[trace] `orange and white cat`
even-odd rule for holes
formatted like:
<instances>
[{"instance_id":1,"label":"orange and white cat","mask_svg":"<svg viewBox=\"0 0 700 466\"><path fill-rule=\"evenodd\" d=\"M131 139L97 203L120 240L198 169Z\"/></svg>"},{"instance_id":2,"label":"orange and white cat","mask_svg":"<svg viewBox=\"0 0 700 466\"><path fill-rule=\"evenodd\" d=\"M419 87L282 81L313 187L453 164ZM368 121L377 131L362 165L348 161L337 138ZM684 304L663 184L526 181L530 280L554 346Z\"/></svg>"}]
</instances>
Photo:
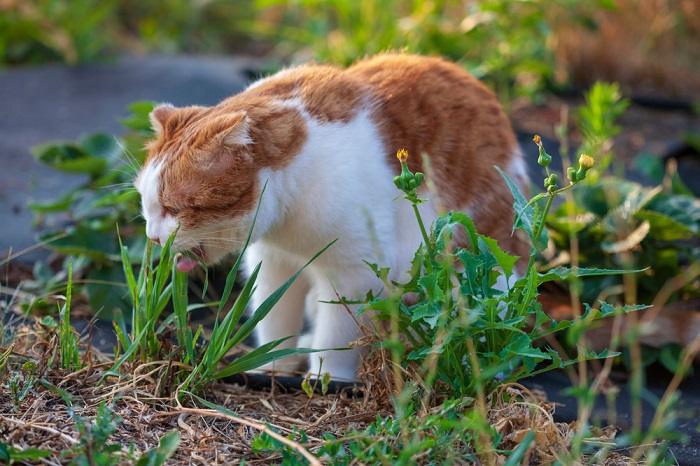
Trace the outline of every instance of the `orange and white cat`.
<instances>
[{"instance_id":1,"label":"orange and white cat","mask_svg":"<svg viewBox=\"0 0 700 466\"><path fill-rule=\"evenodd\" d=\"M155 108L151 115L155 138L148 146L148 158L135 183L141 196L148 237L161 243L179 226L174 245L176 250L193 252L209 264L240 248L250 227L261 189L267 183L246 261L249 273L262 261L252 305L257 306L313 255L334 239L339 240L310 266L256 329L259 344L301 333L306 308L311 324L311 346L315 348L343 348L360 336L357 323L344 306L327 303L339 297L362 298L368 290L382 287L364 261L389 266L396 275L406 270L422 239L409 203L400 199L392 180L400 170L395 154L399 148L408 148L410 169L427 172L429 189L422 194L430 200L420 207L427 224L442 210L461 210L470 213L480 231L493 237L512 252L524 254L523 245L511 235L512 197L494 167L499 165L522 184L526 183L525 166L508 120L492 92L458 66L441 59L401 54L385 54L366 59L345 70L329 66L310 65L287 69L250 85L246 90L214 106L176 108L166 104ZM355 379L359 353L355 350L313 353L307 369L315 375L321 366L336 379ZM197 262L184 254L176 264L182 272L193 269ZM297 336L283 343L289 348L298 344ZM422 167L422 153L428 154L429 166Z\"/></svg>"}]
</instances>

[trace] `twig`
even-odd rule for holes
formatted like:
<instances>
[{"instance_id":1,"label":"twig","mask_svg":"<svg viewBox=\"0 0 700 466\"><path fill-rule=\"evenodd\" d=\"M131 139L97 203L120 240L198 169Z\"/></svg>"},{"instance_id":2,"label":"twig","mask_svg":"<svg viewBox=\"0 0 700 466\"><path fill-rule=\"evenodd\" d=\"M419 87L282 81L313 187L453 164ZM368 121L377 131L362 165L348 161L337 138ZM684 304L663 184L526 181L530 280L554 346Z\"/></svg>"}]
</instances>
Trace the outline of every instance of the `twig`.
<instances>
[{"instance_id":1,"label":"twig","mask_svg":"<svg viewBox=\"0 0 700 466\"><path fill-rule=\"evenodd\" d=\"M226 419L252 428L265 433L271 437L277 440L300 453L312 466L322 466L321 461L307 450L306 448L297 442L281 435L264 425L254 421L227 414L211 409L205 409L180 407L175 411L167 413L162 413L162 415L179 415L186 413L202 416L215 417Z\"/></svg>"},{"instance_id":2,"label":"twig","mask_svg":"<svg viewBox=\"0 0 700 466\"><path fill-rule=\"evenodd\" d=\"M59 436L66 441L74 445L80 443L76 439L64 433L50 427L31 423L16 419L0 415L3 420L23 427L34 428Z\"/></svg>"}]
</instances>

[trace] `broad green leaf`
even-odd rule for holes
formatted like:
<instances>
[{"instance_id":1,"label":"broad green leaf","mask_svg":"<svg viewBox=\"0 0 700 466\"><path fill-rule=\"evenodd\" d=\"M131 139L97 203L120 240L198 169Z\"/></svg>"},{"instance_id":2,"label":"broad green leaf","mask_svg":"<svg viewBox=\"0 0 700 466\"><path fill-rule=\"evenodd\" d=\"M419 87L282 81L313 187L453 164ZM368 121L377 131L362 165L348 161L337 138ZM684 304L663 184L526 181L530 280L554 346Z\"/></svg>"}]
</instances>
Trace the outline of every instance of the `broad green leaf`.
<instances>
[{"instance_id":1,"label":"broad green leaf","mask_svg":"<svg viewBox=\"0 0 700 466\"><path fill-rule=\"evenodd\" d=\"M411 315L411 321L414 322L421 320L427 323L432 329L436 326L442 311L442 307L440 303L434 301L428 300L414 306L410 309Z\"/></svg>"},{"instance_id":2,"label":"broad green leaf","mask_svg":"<svg viewBox=\"0 0 700 466\"><path fill-rule=\"evenodd\" d=\"M107 160L101 157L89 155L82 147L71 143L51 143L32 147L32 154L41 162L61 171L72 173L87 174L96 176L103 172L107 167Z\"/></svg>"},{"instance_id":3,"label":"broad green leaf","mask_svg":"<svg viewBox=\"0 0 700 466\"><path fill-rule=\"evenodd\" d=\"M479 241L486 245L486 246L496 260L498 264L504 272L506 277L511 277L513 269L515 265L520 258L517 256L509 254L500 247L495 239L481 235Z\"/></svg>"},{"instance_id":4,"label":"broad green leaf","mask_svg":"<svg viewBox=\"0 0 700 466\"><path fill-rule=\"evenodd\" d=\"M636 184L633 189L627 193L623 201L617 206L609 211L602 220L601 224L609 234L617 235L620 229L620 225L624 225L628 226L633 223L633 216L650 203L655 197L659 195L662 189L660 186L652 189L642 187Z\"/></svg>"},{"instance_id":5,"label":"broad green leaf","mask_svg":"<svg viewBox=\"0 0 700 466\"><path fill-rule=\"evenodd\" d=\"M505 349L506 352L527 358L531 358L539 360L548 360L552 357L547 353L538 348L532 347L532 340L525 334L517 333L511 340L510 344Z\"/></svg>"},{"instance_id":6,"label":"broad green leaf","mask_svg":"<svg viewBox=\"0 0 700 466\"><path fill-rule=\"evenodd\" d=\"M0 442L0 460L5 464L12 464L15 462L40 463L42 459L49 457L53 453L49 450L34 448L18 449L4 442Z\"/></svg>"},{"instance_id":7,"label":"broad green leaf","mask_svg":"<svg viewBox=\"0 0 700 466\"><path fill-rule=\"evenodd\" d=\"M93 229L90 224L82 223L72 227L68 228L62 236L54 239L47 245L50 249L65 255L87 256L94 260L101 262L113 259L118 260L119 254L118 244L112 232L103 231L99 229ZM55 234L48 235L48 237L54 238Z\"/></svg>"},{"instance_id":8,"label":"broad green leaf","mask_svg":"<svg viewBox=\"0 0 700 466\"><path fill-rule=\"evenodd\" d=\"M665 174L664 159L656 155L644 151L635 157L633 163L634 168L655 183L661 183Z\"/></svg>"},{"instance_id":9,"label":"broad green leaf","mask_svg":"<svg viewBox=\"0 0 700 466\"><path fill-rule=\"evenodd\" d=\"M129 105L128 108L131 114L126 118L121 120L121 123L128 128L148 135L152 134L151 124L149 117L150 112L154 109L157 103L150 101L138 101L140 102L135 102Z\"/></svg>"},{"instance_id":10,"label":"broad green leaf","mask_svg":"<svg viewBox=\"0 0 700 466\"><path fill-rule=\"evenodd\" d=\"M671 217L663 213L650 210L641 210L636 214L636 218L646 221L650 227L650 236L653 240L660 241L673 241L689 239L693 237L696 233L693 229L686 225L677 221Z\"/></svg>"},{"instance_id":11,"label":"broad green leaf","mask_svg":"<svg viewBox=\"0 0 700 466\"><path fill-rule=\"evenodd\" d=\"M81 139L79 144L85 152L93 156L97 156L107 159L119 159L122 153L122 149L120 146L116 137L102 133L97 133Z\"/></svg>"},{"instance_id":12,"label":"broad green leaf","mask_svg":"<svg viewBox=\"0 0 700 466\"><path fill-rule=\"evenodd\" d=\"M528 205L528 202L515 182L503 171L498 166L496 169L504 179L513 197L514 201L513 207L515 212L515 219L514 228L522 228L528 235L531 239L535 240L534 236L535 224L535 211L532 205ZM543 242L546 229L543 229L543 236L536 241L542 244L546 244L546 241Z\"/></svg>"},{"instance_id":13,"label":"broad green leaf","mask_svg":"<svg viewBox=\"0 0 700 466\"><path fill-rule=\"evenodd\" d=\"M74 191L70 191L51 201L43 202L31 202L28 204L30 209L34 212L40 214L44 214L62 212L69 210L74 203L77 195Z\"/></svg>"}]
</instances>

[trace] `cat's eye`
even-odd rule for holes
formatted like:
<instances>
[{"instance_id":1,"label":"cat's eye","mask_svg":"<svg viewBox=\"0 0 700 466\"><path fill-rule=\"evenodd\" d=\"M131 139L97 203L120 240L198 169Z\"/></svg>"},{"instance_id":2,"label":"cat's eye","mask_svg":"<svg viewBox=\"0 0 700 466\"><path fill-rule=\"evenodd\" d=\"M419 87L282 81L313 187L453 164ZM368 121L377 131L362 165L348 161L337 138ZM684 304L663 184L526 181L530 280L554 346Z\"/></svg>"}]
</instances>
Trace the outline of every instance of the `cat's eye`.
<instances>
[{"instance_id":1,"label":"cat's eye","mask_svg":"<svg viewBox=\"0 0 700 466\"><path fill-rule=\"evenodd\" d=\"M166 215L175 216L179 213L179 210L174 207L170 206L163 205L162 208L162 214L165 218Z\"/></svg>"}]
</instances>

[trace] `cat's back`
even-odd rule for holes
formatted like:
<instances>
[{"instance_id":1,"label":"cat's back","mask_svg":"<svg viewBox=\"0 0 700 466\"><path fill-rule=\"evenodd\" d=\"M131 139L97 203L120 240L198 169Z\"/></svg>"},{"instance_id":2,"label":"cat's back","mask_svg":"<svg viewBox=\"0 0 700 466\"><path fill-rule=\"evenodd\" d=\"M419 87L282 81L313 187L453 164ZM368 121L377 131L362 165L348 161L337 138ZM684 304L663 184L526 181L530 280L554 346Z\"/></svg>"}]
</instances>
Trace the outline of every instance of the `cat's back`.
<instances>
[{"instance_id":1,"label":"cat's back","mask_svg":"<svg viewBox=\"0 0 700 466\"><path fill-rule=\"evenodd\" d=\"M408 162L412 170L428 172L442 207L449 210L466 210L472 215L480 230L499 239L512 251L521 253L523 244L510 236L512 216L512 196L494 166L502 168L524 188L527 184L525 165L509 120L494 93L483 84L456 64L439 58L402 54L386 54L369 58L349 68L345 73L370 87L375 115L376 124L383 136L390 163L399 165L393 154L400 148L408 149L410 156ZM430 167L423 167L423 154L429 158Z\"/></svg>"},{"instance_id":2,"label":"cat's back","mask_svg":"<svg viewBox=\"0 0 700 466\"><path fill-rule=\"evenodd\" d=\"M224 102L225 106L246 107L255 127L270 127L269 134L281 126L278 118L273 126L266 123L276 111L267 102L290 102L289 112L316 120L320 125L349 123L358 116L369 115L384 148L383 154L392 174L400 170L394 153L404 147L410 152L409 163L412 170L427 172L441 208L452 210L466 210L472 215L480 230L507 243L511 243L512 196L494 166L502 167L524 186L527 181L524 166L510 123L495 95L484 85L457 65L439 58L402 54L382 54L361 61L347 69L324 65L305 65L288 69L256 82L244 92ZM359 143L363 136L358 134L337 142L342 145L349 139ZM423 153L429 157L430 167L423 167ZM505 244L515 253L519 244Z\"/></svg>"},{"instance_id":3,"label":"cat's back","mask_svg":"<svg viewBox=\"0 0 700 466\"><path fill-rule=\"evenodd\" d=\"M376 121L381 128L389 151L393 152L399 148L406 148L415 155L412 163L418 163L420 154L425 153L432 158L450 159L453 171L459 171L460 166L481 159L490 159L490 166L497 165L505 166L517 144L510 123L495 95L483 84L457 65L440 58L403 54L383 54L361 61L347 70L346 74L369 86L376 110Z\"/></svg>"}]
</instances>

